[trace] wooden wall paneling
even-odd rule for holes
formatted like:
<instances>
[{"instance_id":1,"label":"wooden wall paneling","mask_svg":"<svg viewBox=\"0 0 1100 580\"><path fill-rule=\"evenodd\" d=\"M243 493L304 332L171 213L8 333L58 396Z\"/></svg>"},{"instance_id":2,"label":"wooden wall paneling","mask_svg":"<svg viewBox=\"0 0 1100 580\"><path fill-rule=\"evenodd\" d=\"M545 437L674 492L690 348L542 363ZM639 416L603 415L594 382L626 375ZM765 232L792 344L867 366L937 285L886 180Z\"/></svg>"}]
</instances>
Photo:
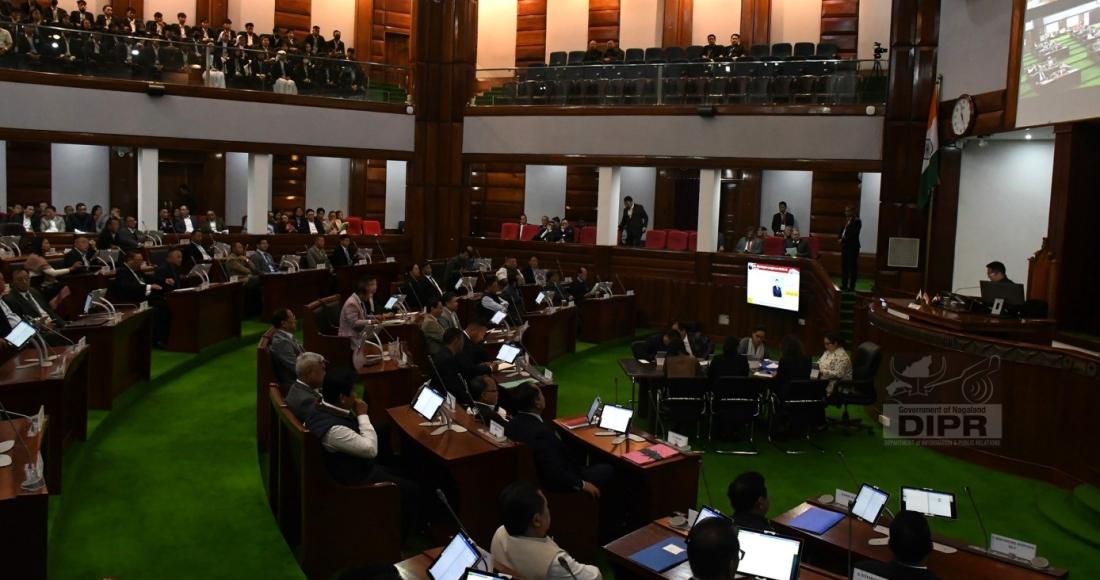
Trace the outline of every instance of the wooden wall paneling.
<instances>
[{"instance_id":1,"label":"wooden wall paneling","mask_svg":"<svg viewBox=\"0 0 1100 580\"><path fill-rule=\"evenodd\" d=\"M819 239L820 247L820 260L830 274L839 275L841 271L840 245L837 240L837 233L843 229L845 221L844 208L849 205L854 206L858 215L860 204L860 178L858 172L843 172L813 171L813 177L811 199L811 232L802 232L802 235L812 235Z\"/></svg>"},{"instance_id":2,"label":"wooden wall paneling","mask_svg":"<svg viewBox=\"0 0 1100 580\"><path fill-rule=\"evenodd\" d=\"M525 188L525 165L519 164L496 163L471 165L469 179L469 195L472 207L470 231L480 231L481 235L494 236L499 235L501 224L507 222L516 222L524 210ZM528 216L531 223L537 223L538 216Z\"/></svg>"},{"instance_id":3,"label":"wooden wall paneling","mask_svg":"<svg viewBox=\"0 0 1100 580\"><path fill-rule=\"evenodd\" d=\"M6 142L7 175L7 202L9 206L17 203L23 205L52 200L52 159L51 146L49 142L10 141Z\"/></svg>"},{"instance_id":4,"label":"wooden wall paneling","mask_svg":"<svg viewBox=\"0 0 1100 580\"><path fill-rule=\"evenodd\" d=\"M400 65L404 65L411 62L411 53L413 45L413 0L374 0L371 24L372 28L369 54L372 62ZM398 48L406 45L399 41L402 36L406 41L410 55L392 53Z\"/></svg>"},{"instance_id":5,"label":"wooden wall paneling","mask_svg":"<svg viewBox=\"0 0 1100 580\"><path fill-rule=\"evenodd\" d=\"M373 28L374 6L376 0L356 0L355 9L355 25L354 38L357 56L358 60L370 60L373 55L372 48Z\"/></svg>"},{"instance_id":6,"label":"wooden wall paneling","mask_svg":"<svg viewBox=\"0 0 1100 580\"><path fill-rule=\"evenodd\" d=\"M383 159L352 159L351 176L349 186L349 215L371 220L375 220L385 223L387 161Z\"/></svg>"},{"instance_id":7,"label":"wooden wall paneling","mask_svg":"<svg viewBox=\"0 0 1100 580\"><path fill-rule=\"evenodd\" d=\"M226 168L224 154L220 152L207 151L162 149L159 153L158 176L158 186L159 192L158 207L173 207L183 204L188 204L192 213L197 215L212 209L218 216L225 216L225 176ZM180 185L188 185L192 199L183 199L178 196ZM131 150L128 156L133 157L134 179L136 180L136 153ZM124 182L119 184L121 195L125 195L128 185ZM125 165L120 164L118 168L120 172L127 170ZM117 155L112 155L113 162ZM136 197L136 181L134 188Z\"/></svg>"},{"instance_id":8,"label":"wooden wall paneling","mask_svg":"<svg viewBox=\"0 0 1100 580\"><path fill-rule=\"evenodd\" d=\"M609 40L619 41L620 25L620 0L589 0L588 40L603 43Z\"/></svg>"},{"instance_id":9,"label":"wooden wall paneling","mask_svg":"<svg viewBox=\"0 0 1100 580\"><path fill-rule=\"evenodd\" d=\"M595 225L597 217L598 205L598 168L594 166L567 166L567 175L565 206L565 217L569 219L573 225ZM534 222L536 218L528 216L530 221Z\"/></svg>"},{"instance_id":10,"label":"wooden wall paneling","mask_svg":"<svg viewBox=\"0 0 1100 580\"><path fill-rule=\"evenodd\" d=\"M296 36L300 39L309 34L311 27L311 12L312 4L311 0L275 0L274 26L278 28L285 28L295 31ZM216 24L212 20L212 25Z\"/></svg>"},{"instance_id":11,"label":"wooden wall paneling","mask_svg":"<svg viewBox=\"0 0 1100 580\"><path fill-rule=\"evenodd\" d=\"M1005 107L1003 123L1007 127L1015 127L1020 77L1020 71L1022 55L1022 39L1024 27L1024 17L1027 0L1013 0L1007 76Z\"/></svg>"},{"instance_id":12,"label":"wooden wall paneling","mask_svg":"<svg viewBox=\"0 0 1100 580\"><path fill-rule=\"evenodd\" d=\"M954 269L955 248L960 188L962 150L955 147L945 147L940 149L940 185L933 194L930 209L930 227L932 235L928 240L929 248L924 287L925 291L930 293L951 291Z\"/></svg>"},{"instance_id":13,"label":"wooden wall paneling","mask_svg":"<svg viewBox=\"0 0 1100 580\"><path fill-rule=\"evenodd\" d=\"M838 55L842 58L856 58L858 49L858 38L859 0L822 0L820 43L834 43L838 48Z\"/></svg>"},{"instance_id":14,"label":"wooden wall paneling","mask_svg":"<svg viewBox=\"0 0 1100 580\"><path fill-rule=\"evenodd\" d=\"M204 211L213 210L217 216L224 217L226 204L226 164L225 155L220 152L205 152L203 156L203 168L202 179L199 190L196 192L200 207Z\"/></svg>"},{"instance_id":15,"label":"wooden wall paneling","mask_svg":"<svg viewBox=\"0 0 1100 580\"><path fill-rule=\"evenodd\" d=\"M649 229L666 229L674 227L676 184L683 170L674 168L663 168L657 170L653 207L649 211L650 222ZM616 210L621 214L621 207Z\"/></svg>"},{"instance_id":16,"label":"wooden wall paneling","mask_svg":"<svg viewBox=\"0 0 1100 580\"><path fill-rule=\"evenodd\" d=\"M547 0L517 0L517 29L515 67L527 66L534 63L546 63L548 56L546 52L546 34Z\"/></svg>"},{"instance_id":17,"label":"wooden wall paneling","mask_svg":"<svg viewBox=\"0 0 1100 580\"><path fill-rule=\"evenodd\" d=\"M734 187L726 186L727 180L723 180L724 185L722 203L723 220L721 230L725 235L725 247L728 251L735 247L737 241L749 227L759 227L761 174L760 170L733 169L734 179L728 183Z\"/></svg>"},{"instance_id":18,"label":"wooden wall paneling","mask_svg":"<svg viewBox=\"0 0 1100 580\"><path fill-rule=\"evenodd\" d=\"M685 47L691 44L693 21L693 0L663 0L662 47L679 46Z\"/></svg>"},{"instance_id":19,"label":"wooden wall paneling","mask_svg":"<svg viewBox=\"0 0 1100 580\"><path fill-rule=\"evenodd\" d=\"M212 27L216 28L220 27L220 23L228 17L228 0L196 0L196 14L194 19L190 22L192 26L198 26L200 20L203 16L209 18ZM243 23L234 23L237 28L243 28ZM258 33L268 34L271 31L258 31ZM168 15L165 15L165 21L175 21L169 19ZM275 25L279 26L277 19ZM116 8L116 16L119 15Z\"/></svg>"},{"instance_id":20,"label":"wooden wall paneling","mask_svg":"<svg viewBox=\"0 0 1100 580\"><path fill-rule=\"evenodd\" d=\"M746 47L746 51L754 44L770 44L770 0L742 0L741 34L742 44Z\"/></svg>"},{"instance_id":21,"label":"wooden wall paneling","mask_svg":"<svg viewBox=\"0 0 1100 580\"><path fill-rule=\"evenodd\" d=\"M137 215L137 158L136 149L124 147L111 147L109 155L109 204L113 207L119 207L123 215ZM59 213L64 208L58 207Z\"/></svg>"},{"instance_id":22,"label":"wooden wall paneling","mask_svg":"<svg viewBox=\"0 0 1100 580\"><path fill-rule=\"evenodd\" d=\"M272 211L285 211L305 206L306 182L306 157L301 155L275 155L273 161L272 200Z\"/></svg>"}]
</instances>

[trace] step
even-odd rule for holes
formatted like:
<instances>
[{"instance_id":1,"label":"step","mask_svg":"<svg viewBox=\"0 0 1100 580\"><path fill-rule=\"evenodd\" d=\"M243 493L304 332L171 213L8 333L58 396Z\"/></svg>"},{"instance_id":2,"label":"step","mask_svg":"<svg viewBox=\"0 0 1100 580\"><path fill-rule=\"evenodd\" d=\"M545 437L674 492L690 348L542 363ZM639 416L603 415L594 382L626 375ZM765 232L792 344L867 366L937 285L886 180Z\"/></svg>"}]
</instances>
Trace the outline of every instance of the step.
<instances>
[{"instance_id":1,"label":"step","mask_svg":"<svg viewBox=\"0 0 1100 580\"><path fill-rule=\"evenodd\" d=\"M1041 494L1038 498L1037 505L1041 515L1053 525L1078 540L1100 548L1100 526L1088 515L1082 512L1076 505L1071 493L1052 492Z\"/></svg>"},{"instance_id":2,"label":"step","mask_svg":"<svg viewBox=\"0 0 1100 580\"><path fill-rule=\"evenodd\" d=\"M1076 487L1072 493L1074 503L1085 516L1089 518L1098 526L1100 526L1100 488L1095 487L1085 484Z\"/></svg>"}]
</instances>

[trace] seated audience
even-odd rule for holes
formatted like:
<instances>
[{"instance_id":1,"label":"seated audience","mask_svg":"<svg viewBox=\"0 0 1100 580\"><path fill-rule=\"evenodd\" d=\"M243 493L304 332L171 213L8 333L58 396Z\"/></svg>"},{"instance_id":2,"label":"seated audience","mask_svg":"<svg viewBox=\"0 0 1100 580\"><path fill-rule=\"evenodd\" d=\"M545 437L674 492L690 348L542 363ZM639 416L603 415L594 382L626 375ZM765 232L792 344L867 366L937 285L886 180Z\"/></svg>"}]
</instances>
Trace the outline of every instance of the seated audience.
<instances>
[{"instance_id":1,"label":"seated audience","mask_svg":"<svg viewBox=\"0 0 1100 580\"><path fill-rule=\"evenodd\" d=\"M274 260L273 256L268 252L269 246L269 241L265 238L261 238L257 243L257 247L250 259L254 267L260 272L264 274L274 273L279 271L278 265Z\"/></svg>"},{"instance_id":2,"label":"seated audience","mask_svg":"<svg viewBox=\"0 0 1100 580\"><path fill-rule=\"evenodd\" d=\"M760 531L772 531L772 524L766 516L770 505L765 479L760 473L753 471L748 471L740 474L730 483L727 489L727 496L734 511L733 520L737 526Z\"/></svg>"},{"instance_id":3,"label":"seated audience","mask_svg":"<svg viewBox=\"0 0 1100 580\"><path fill-rule=\"evenodd\" d=\"M66 222L66 231L70 232L85 233L92 233L96 231L95 226L95 222L90 214L87 213L87 206L83 203L76 204L74 213L68 216Z\"/></svg>"},{"instance_id":4,"label":"seated audience","mask_svg":"<svg viewBox=\"0 0 1100 580\"><path fill-rule=\"evenodd\" d=\"M169 292L173 290L184 288L192 285L192 279L184 277L182 270L183 259L181 250L177 248L171 248L165 256L164 263L157 267L152 277L153 280L164 288Z\"/></svg>"},{"instance_id":5,"label":"seated audience","mask_svg":"<svg viewBox=\"0 0 1100 580\"><path fill-rule=\"evenodd\" d=\"M311 415L322 398L322 388L326 374L326 361L322 355L311 352L301 352L294 360L294 370L297 378L289 385L285 402L296 418L303 422Z\"/></svg>"},{"instance_id":6,"label":"seated audience","mask_svg":"<svg viewBox=\"0 0 1100 580\"><path fill-rule=\"evenodd\" d=\"M451 328L461 329L462 327L457 312L459 305L459 298L454 292L445 292L442 297L441 302L443 306L443 310L439 317L440 324L443 326L444 330Z\"/></svg>"},{"instance_id":7,"label":"seated audience","mask_svg":"<svg viewBox=\"0 0 1100 580\"><path fill-rule=\"evenodd\" d=\"M208 210L206 213L206 218L201 228L204 233L209 234L215 234L228 233L228 228L226 224L216 216L216 213L212 210Z\"/></svg>"},{"instance_id":8,"label":"seated audience","mask_svg":"<svg viewBox=\"0 0 1100 580\"><path fill-rule=\"evenodd\" d=\"M47 207L43 216L39 223L39 228L36 230L43 233L58 233L66 231L64 219L56 214L56 208L51 205Z\"/></svg>"},{"instance_id":9,"label":"seated audience","mask_svg":"<svg viewBox=\"0 0 1100 580\"><path fill-rule=\"evenodd\" d=\"M400 287L400 293L404 295L407 308L411 311L420 311L425 304L420 295L420 291L422 288L423 281L419 265L413 264L406 269L404 281Z\"/></svg>"},{"instance_id":10,"label":"seated audience","mask_svg":"<svg viewBox=\"0 0 1100 580\"><path fill-rule=\"evenodd\" d=\"M64 322L60 315L51 308L47 301L39 291L31 287L30 276L26 270L15 270L12 274L12 280L10 292L4 298L11 310L18 314L31 319L40 319L52 326L62 326ZM46 338L52 345L57 337L50 333ZM58 345L66 344L61 341Z\"/></svg>"},{"instance_id":11,"label":"seated audience","mask_svg":"<svg viewBox=\"0 0 1100 580\"><path fill-rule=\"evenodd\" d=\"M463 348L457 355L459 369L468 385L475 399L480 398L480 393L490 387L495 388L496 384L491 375L494 369L495 358L486 351L483 346L487 329L486 323L476 320L472 320L466 326L463 336Z\"/></svg>"},{"instance_id":12,"label":"seated audience","mask_svg":"<svg viewBox=\"0 0 1100 580\"><path fill-rule=\"evenodd\" d=\"M624 61L625 57L625 53L622 49L618 47L615 40L608 40L603 54L600 60L605 63L620 63Z\"/></svg>"},{"instance_id":13,"label":"seated audience","mask_svg":"<svg viewBox=\"0 0 1100 580\"><path fill-rule=\"evenodd\" d=\"M186 204L179 206L179 217L175 221L174 227L175 233L190 233L201 230L199 221L191 216L189 208Z\"/></svg>"},{"instance_id":14,"label":"seated audience","mask_svg":"<svg viewBox=\"0 0 1100 580\"><path fill-rule=\"evenodd\" d=\"M584 64L600 62L603 58L604 52L597 41L591 40L588 45L588 49L584 56Z\"/></svg>"},{"instance_id":15,"label":"seated audience","mask_svg":"<svg viewBox=\"0 0 1100 580\"><path fill-rule=\"evenodd\" d=\"M121 265L117 268L115 277L110 286L110 293L118 301L131 304L138 304L154 293L162 291L163 287L157 284L147 282L141 271L145 260L140 250L129 250L124 253L125 259Z\"/></svg>"},{"instance_id":16,"label":"seated audience","mask_svg":"<svg viewBox=\"0 0 1100 580\"><path fill-rule=\"evenodd\" d=\"M86 269L91 268L96 257L96 252L91 246L90 240L84 236L77 236L73 242L73 247L64 254L64 266L72 271L73 266ZM80 266L75 265L80 264Z\"/></svg>"},{"instance_id":17,"label":"seated audience","mask_svg":"<svg viewBox=\"0 0 1100 580\"><path fill-rule=\"evenodd\" d=\"M426 262L420 266L421 278L421 282L417 292L424 303L430 302L433 299L441 299L443 294L443 290L433 276L433 268L429 262Z\"/></svg>"},{"instance_id":18,"label":"seated audience","mask_svg":"<svg viewBox=\"0 0 1100 580\"><path fill-rule=\"evenodd\" d=\"M829 394L834 393L836 381L852 381L852 363L848 353L843 346L843 340L838 333L831 332L826 334L823 340L824 346L824 351L820 357L818 365L820 379L826 379L830 380L828 390Z\"/></svg>"},{"instance_id":19,"label":"seated audience","mask_svg":"<svg viewBox=\"0 0 1100 580\"><path fill-rule=\"evenodd\" d=\"M430 360L435 376L434 382L444 391L454 396L459 405L467 408L471 406L479 393L475 393L462 374L460 366L459 355L464 347L464 332L456 329L449 329L444 332L442 339L443 347L430 356Z\"/></svg>"},{"instance_id":20,"label":"seated audience","mask_svg":"<svg viewBox=\"0 0 1100 580\"><path fill-rule=\"evenodd\" d=\"M725 339L722 353L713 358L708 368L708 375L712 382L721 377L748 377L750 372L748 361L744 354L738 353L738 345L739 341L736 337L730 336Z\"/></svg>"},{"instance_id":21,"label":"seated audience","mask_svg":"<svg viewBox=\"0 0 1100 580\"><path fill-rule=\"evenodd\" d=\"M784 242L784 252L789 255L789 250L794 249L796 256L800 258L811 258L811 252L810 246L807 240L800 237L800 232L798 228L787 227L787 238Z\"/></svg>"},{"instance_id":22,"label":"seated audience","mask_svg":"<svg viewBox=\"0 0 1100 580\"><path fill-rule=\"evenodd\" d=\"M758 326L752 329L750 336L743 338L738 345L737 352L746 356L749 361L760 363L767 357L766 336L766 328L763 326Z\"/></svg>"},{"instance_id":23,"label":"seated audience","mask_svg":"<svg viewBox=\"0 0 1100 580\"><path fill-rule=\"evenodd\" d=\"M333 251L329 258L329 263L334 267L354 265L357 261L357 251L350 237L346 234L340 234L338 245Z\"/></svg>"},{"instance_id":24,"label":"seated audience","mask_svg":"<svg viewBox=\"0 0 1100 580\"><path fill-rule=\"evenodd\" d=\"M104 250L112 248L117 248L125 250L134 249L141 245L134 240L125 239L120 234L121 226L119 218L115 217L110 217L106 222L105 226L101 229L98 237L96 243L97 248Z\"/></svg>"},{"instance_id":25,"label":"seated audience","mask_svg":"<svg viewBox=\"0 0 1100 580\"><path fill-rule=\"evenodd\" d=\"M738 253L760 254L763 250L761 239L757 237L757 228L751 225L747 230L745 235L737 243L735 250Z\"/></svg>"},{"instance_id":26,"label":"seated audience","mask_svg":"<svg viewBox=\"0 0 1100 580\"><path fill-rule=\"evenodd\" d=\"M521 273L518 267L518 260L514 257L505 257L500 268L496 271L495 276L498 280L502 281L507 280Z\"/></svg>"},{"instance_id":27,"label":"seated audience","mask_svg":"<svg viewBox=\"0 0 1100 580\"><path fill-rule=\"evenodd\" d=\"M728 518L707 518L694 525L690 531L686 542L688 559L692 580L732 580L738 577L737 570L743 553L740 547L737 527Z\"/></svg>"},{"instance_id":28,"label":"seated audience","mask_svg":"<svg viewBox=\"0 0 1100 580\"><path fill-rule=\"evenodd\" d=\"M302 261L304 269L313 269L319 267L328 267L330 264L328 256L325 250L325 239L323 235L316 235L313 241L313 245L308 249L305 256ZM310 214L313 213L311 209Z\"/></svg>"},{"instance_id":29,"label":"seated audience","mask_svg":"<svg viewBox=\"0 0 1100 580\"><path fill-rule=\"evenodd\" d=\"M228 276L236 276L245 283L246 287L251 287L258 284L260 271L252 260L250 260L242 242L234 242L231 248L231 254L225 259L224 264L226 272Z\"/></svg>"},{"instance_id":30,"label":"seated audience","mask_svg":"<svg viewBox=\"0 0 1100 580\"><path fill-rule=\"evenodd\" d=\"M573 243L577 241L576 236L576 232L574 228L570 223L568 219L563 218L561 221L561 238L558 242L567 243Z\"/></svg>"},{"instance_id":31,"label":"seated audience","mask_svg":"<svg viewBox=\"0 0 1100 580\"><path fill-rule=\"evenodd\" d=\"M444 348L443 337L445 329L440 319L443 314L444 307L439 299L432 299L427 306L428 309L423 318L420 324L420 329L424 336L431 355L443 348Z\"/></svg>"},{"instance_id":32,"label":"seated audience","mask_svg":"<svg viewBox=\"0 0 1100 580\"><path fill-rule=\"evenodd\" d=\"M568 292L564 289L560 283L561 276L559 272L555 270L548 270L546 274L546 282L542 290L545 295L553 295L548 301L548 305L559 306L566 304L570 296Z\"/></svg>"},{"instance_id":33,"label":"seated audience","mask_svg":"<svg viewBox=\"0 0 1100 580\"><path fill-rule=\"evenodd\" d=\"M175 233L175 222L172 218L168 209L163 208L159 210L158 217L158 224L157 229L163 233Z\"/></svg>"},{"instance_id":34,"label":"seated audience","mask_svg":"<svg viewBox=\"0 0 1100 580\"><path fill-rule=\"evenodd\" d=\"M491 319L493 315L499 312L508 313L509 309L509 304L497 295L500 290L500 282L495 278L487 278L486 285L482 293L482 297L478 307L478 315L487 319Z\"/></svg>"},{"instance_id":35,"label":"seated audience","mask_svg":"<svg viewBox=\"0 0 1100 580\"><path fill-rule=\"evenodd\" d=\"M732 33L730 39L730 45L725 49L724 60L728 60L730 61L740 59L744 54L744 49L741 43L741 36L737 33Z\"/></svg>"},{"instance_id":36,"label":"seated audience","mask_svg":"<svg viewBox=\"0 0 1100 580\"><path fill-rule=\"evenodd\" d=\"M938 580L938 576L927 569L927 561L933 549L933 543L930 529L926 518L920 513L902 510L893 520L890 526L890 532L888 545L894 559L888 563L876 561L859 562L855 565L856 569L868 572L890 580Z\"/></svg>"},{"instance_id":37,"label":"seated audience","mask_svg":"<svg viewBox=\"0 0 1100 580\"><path fill-rule=\"evenodd\" d=\"M548 241L552 230L552 226L549 217L544 215L540 219L541 224L537 233L533 241Z\"/></svg>"},{"instance_id":38,"label":"seated audience","mask_svg":"<svg viewBox=\"0 0 1100 580\"><path fill-rule=\"evenodd\" d=\"M140 247L145 239L145 235L137 229L137 221L135 217L131 216L127 216L124 220L124 226L118 231L119 243L120 248L132 248Z\"/></svg>"},{"instance_id":39,"label":"seated audience","mask_svg":"<svg viewBox=\"0 0 1100 580\"><path fill-rule=\"evenodd\" d=\"M0 299L0 335L7 336L12 330L16 326L22 321L21 317L13 311L5 300ZM0 295L6 294L8 290L3 274L0 272Z\"/></svg>"},{"instance_id":40,"label":"seated audience","mask_svg":"<svg viewBox=\"0 0 1100 580\"><path fill-rule=\"evenodd\" d=\"M598 566L578 563L548 535L551 523L551 514L546 497L533 483L521 482L512 483L500 493L500 508L503 525L496 530L491 541L491 553L494 561L514 571L519 578L555 580L602 580Z\"/></svg>"},{"instance_id":41,"label":"seated audience","mask_svg":"<svg viewBox=\"0 0 1100 580\"><path fill-rule=\"evenodd\" d=\"M384 310L381 300L375 295L377 290L377 281L372 275L360 279L354 293L348 297L341 308L338 335L348 337L357 337L360 331L370 323L369 318L383 316ZM359 345L353 344L353 348Z\"/></svg>"},{"instance_id":42,"label":"seated audience","mask_svg":"<svg viewBox=\"0 0 1100 580\"><path fill-rule=\"evenodd\" d=\"M296 339L294 335L296 328L297 320L292 310L284 308L275 311L272 316L272 326L276 329L270 340L268 348L272 364L273 373L278 383L284 386L290 385L296 378L296 359L304 352L304 348Z\"/></svg>"},{"instance_id":43,"label":"seated audience","mask_svg":"<svg viewBox=\"0 0 1100 580\"><path fill-rule=\"evenodd\" d=\"M529 259L528 264L522 271L523 284L533 284L537 283L537 275L540 271L539 264L539 260L537 256L531 256Z\"/></svg>"},{"instance_id":44,"label":"seated audience","mask_svg":"<svg viewBox=\"0 0 1100 580\"><path fill-rule=\"evenodd\" d=\"M707 39L707 44L703 47L702 58L703 58L709 61L717 61L722 59L726 52L726 47L721 46L716 44L716 34L708 34Z\"/></svg>"}]
</instances>

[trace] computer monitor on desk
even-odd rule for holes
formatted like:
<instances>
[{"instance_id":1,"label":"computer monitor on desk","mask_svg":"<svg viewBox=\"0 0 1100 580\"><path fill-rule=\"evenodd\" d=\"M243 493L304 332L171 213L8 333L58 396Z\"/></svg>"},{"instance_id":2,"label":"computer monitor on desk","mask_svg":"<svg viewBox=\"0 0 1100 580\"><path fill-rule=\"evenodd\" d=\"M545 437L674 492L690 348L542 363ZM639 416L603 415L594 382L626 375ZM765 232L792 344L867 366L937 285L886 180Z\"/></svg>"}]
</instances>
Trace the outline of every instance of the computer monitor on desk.
<instances>
[{"instance_id":1,"label":"computer monitor on desk","mask_svg":"<svg viewBox=\"0 0 1100 580\"><path fill-rule=\"evenodd\" d=\"M1024 285L1016 283L1002 282L981 281L981 297L983 303L990 306L995 305L998 300L1002 300L1002 308L1001 312L1010 313L1018 313L1025 302ZM994 314L998 313L996 308L994 308Z\"/></svg>"}]
</instances>

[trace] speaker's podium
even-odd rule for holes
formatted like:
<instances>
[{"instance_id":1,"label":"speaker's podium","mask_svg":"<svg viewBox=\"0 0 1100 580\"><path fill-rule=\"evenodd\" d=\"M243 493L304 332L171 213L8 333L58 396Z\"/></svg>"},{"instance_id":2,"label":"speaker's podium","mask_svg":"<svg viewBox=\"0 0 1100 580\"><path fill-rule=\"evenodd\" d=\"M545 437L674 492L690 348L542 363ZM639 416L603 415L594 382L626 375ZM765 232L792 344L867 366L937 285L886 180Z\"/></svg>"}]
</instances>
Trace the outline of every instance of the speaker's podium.
<instances>
[{"instance_id":1,"label":"speaker's podium","mask_svg":"<svg viewBox=\"0 0 1100 580\"><path fill-rule=\"evenodd\" d=\"M919 304L907 299L883 299L885 308L894 313L905 316L914 321L940 328L951 333L975 335L1015 342L1050 345L1056 333L1056 320L1045 318L1024 318L1008 316L997 316L977 311L949 308L926 304Z\"/></svg>"}]
</instances>

